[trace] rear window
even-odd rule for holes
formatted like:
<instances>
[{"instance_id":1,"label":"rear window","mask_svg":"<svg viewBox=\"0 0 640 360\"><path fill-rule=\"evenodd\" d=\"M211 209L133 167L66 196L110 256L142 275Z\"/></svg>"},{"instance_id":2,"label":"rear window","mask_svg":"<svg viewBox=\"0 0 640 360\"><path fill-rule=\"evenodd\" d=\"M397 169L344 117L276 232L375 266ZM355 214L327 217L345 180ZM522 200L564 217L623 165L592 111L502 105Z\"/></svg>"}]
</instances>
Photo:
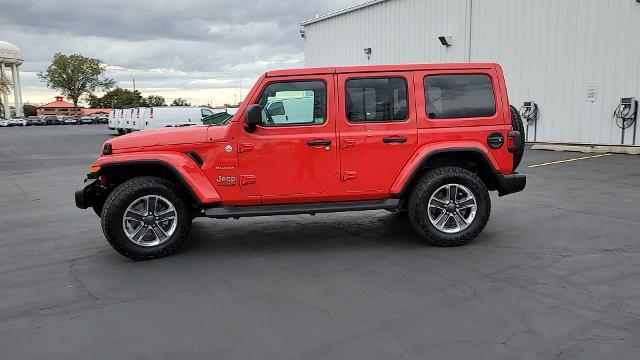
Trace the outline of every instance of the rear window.
<instances>
[{"instance_id":1,"label":"rear window","mask_svg":"<svg viewBox=\"0 0 640 360\"><path fill-rule=\"evenodd\" d=\"M361 78L359 79L351 79L346 81L346 112L348 121L356 123L361 122L379 122L402 121L406 120L408 116L407 85L405 78Z\"/></svg>"},{"instance_id":2,"label":"rear window","mask_svg":"<svg viewBox=\"0 0 640 360\"><path fill-rule=\"evenodd\" d=\"M489 117L495 115L496 111L495 100L491 80L488 75L474 74L467 74L463 75L437 75L425 77L424 83L426 104L426 111L430 119L445 119L466 118Z\"/></svg>"}]
</instances>

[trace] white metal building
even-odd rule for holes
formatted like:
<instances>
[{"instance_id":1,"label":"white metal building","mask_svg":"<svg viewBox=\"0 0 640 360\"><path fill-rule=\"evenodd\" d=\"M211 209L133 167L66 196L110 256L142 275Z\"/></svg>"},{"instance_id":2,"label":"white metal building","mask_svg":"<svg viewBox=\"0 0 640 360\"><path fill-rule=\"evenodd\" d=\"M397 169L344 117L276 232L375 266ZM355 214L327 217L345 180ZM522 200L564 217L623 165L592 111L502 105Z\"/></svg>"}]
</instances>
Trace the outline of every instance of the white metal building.
<instances>
[{"instance_id":1,"label":"white metal building","mask_svg":"<svg viewBox=\"0 0 640 360\"><path fill-rule=\"evenodd\" d=\"M632 121L616 121L613 113L619 107L621 98L640 97L640 0L376 0L302 22L301 34L304 38L306 66L313 67L347 65L458 62L496 62L503 65L512 104L519 108L526 101L533 101L539 105L539 119L529 127L528 141L600 144L633 144L640 145L640 131ZM628 125L622 142L622 130L617 125ZM449 46L444 46L438 37L444 37Z\"/></svg>"}]
</instances>

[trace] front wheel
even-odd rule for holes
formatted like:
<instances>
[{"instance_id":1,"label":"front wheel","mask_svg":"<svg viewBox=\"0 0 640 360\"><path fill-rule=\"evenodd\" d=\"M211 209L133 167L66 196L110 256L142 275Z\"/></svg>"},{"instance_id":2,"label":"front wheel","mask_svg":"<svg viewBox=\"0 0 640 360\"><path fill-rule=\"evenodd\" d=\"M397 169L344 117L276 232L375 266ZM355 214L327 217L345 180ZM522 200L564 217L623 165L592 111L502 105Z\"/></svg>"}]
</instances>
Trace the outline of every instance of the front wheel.
<instances>
[{"instance_id":1,"label":"front wheel","mask_svg":"<svg viewBox=\"0 0 640 360\"><path fill-rule=\"evenodd\" d=\"M167 256L177 251L184 242L190 229L192 220L187 204L179 192L172 183L164 179L153 177L139 177L127 181L118 186L106 199L101 214L102 229L107 240L116 251L129 258L136 260L145 260Z\"/></svg>"},{"instance_id":2,"label":"front wheel","mask_svg":"<svg viewBox=\"0 0 640 360\"><path fill-rule=\"evenodd\" d=\"M418 182L409 196L407 208L412 228L431 245L443 247L461 246L475 239L482 231L486 225L490 216L491 204L487 188L479 177L466 169L455 167L442 167L427 172Z\"/></svg>"}]
</instances>

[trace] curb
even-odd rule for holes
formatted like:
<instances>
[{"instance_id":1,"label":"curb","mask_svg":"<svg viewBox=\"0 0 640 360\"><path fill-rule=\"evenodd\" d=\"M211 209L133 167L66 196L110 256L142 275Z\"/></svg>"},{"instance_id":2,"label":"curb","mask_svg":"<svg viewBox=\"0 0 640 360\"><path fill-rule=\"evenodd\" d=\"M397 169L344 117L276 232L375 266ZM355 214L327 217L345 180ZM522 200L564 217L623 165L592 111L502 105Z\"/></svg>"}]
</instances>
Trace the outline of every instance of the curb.
<instances>
[{"instance_id":1,"label":"curb","mask_svg":"<svg viewBox=\"0 0 640 360\"><path fill-rule=\"evenodd\" d=\"M530 148L533 150L561 151L599 154L612 153L619 154L640 155L640 146L615 146L593 145L579 145L557 144L535 144Z\"/></svg>"}]
</instances>

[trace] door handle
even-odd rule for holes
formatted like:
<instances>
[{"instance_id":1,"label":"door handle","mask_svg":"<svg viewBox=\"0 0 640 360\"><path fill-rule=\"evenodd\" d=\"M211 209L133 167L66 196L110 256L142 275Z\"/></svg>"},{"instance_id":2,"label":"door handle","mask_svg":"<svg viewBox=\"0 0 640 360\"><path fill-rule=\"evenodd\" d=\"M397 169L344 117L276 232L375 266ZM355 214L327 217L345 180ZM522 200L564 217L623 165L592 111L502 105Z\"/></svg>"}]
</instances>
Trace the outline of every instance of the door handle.
<instances>
[{"instance_id":1,"label":"door handle","mask_svg":"<svg viewBox=\"0 0 640 360\"><path fill-rule=\"evenodd\" d=\"M309 140L307 143L307 145L312 147L321 146L330 146L332 142L329 140Z\"/></svg>"},{"instance_id":2,"label":"door handle","mask_svg":"<svg viewBox=\"0 0 640 360\"><path fill-rule=\"evenodd\" d=\"M383 140L384 143L405 143L407 142L407 138L405 137L387 137L383 138Z\"/></svg>"}]
</instances>

